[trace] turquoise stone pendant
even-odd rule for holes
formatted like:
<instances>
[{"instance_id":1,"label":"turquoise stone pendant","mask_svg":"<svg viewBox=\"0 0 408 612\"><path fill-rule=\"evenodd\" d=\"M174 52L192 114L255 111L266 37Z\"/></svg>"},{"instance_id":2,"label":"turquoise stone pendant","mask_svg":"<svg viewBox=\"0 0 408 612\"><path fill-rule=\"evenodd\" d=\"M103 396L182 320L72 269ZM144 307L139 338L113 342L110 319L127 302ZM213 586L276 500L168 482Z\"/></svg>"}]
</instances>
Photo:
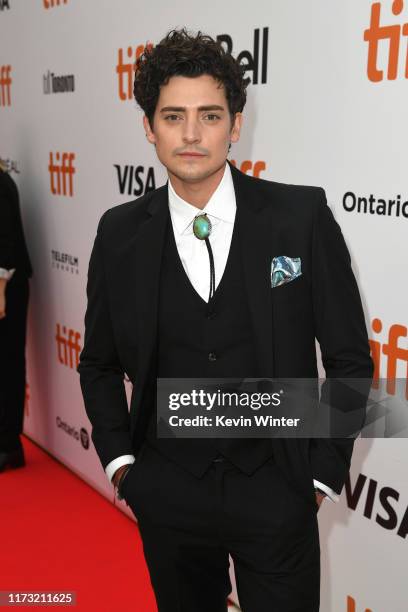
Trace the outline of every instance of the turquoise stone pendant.
<instances>
[{"instance_id":1,"label":"turquoise stone pendant","mask_svg":"<svg viewBox=\"0 0 408 612\"><path fill-rule=\"evenodd\" d=\"M196 237L201 240L207 239L211 232L212 227L211 223L206 214L196 216L193 223L193 232Z\"/></svg>"}]
</instances>

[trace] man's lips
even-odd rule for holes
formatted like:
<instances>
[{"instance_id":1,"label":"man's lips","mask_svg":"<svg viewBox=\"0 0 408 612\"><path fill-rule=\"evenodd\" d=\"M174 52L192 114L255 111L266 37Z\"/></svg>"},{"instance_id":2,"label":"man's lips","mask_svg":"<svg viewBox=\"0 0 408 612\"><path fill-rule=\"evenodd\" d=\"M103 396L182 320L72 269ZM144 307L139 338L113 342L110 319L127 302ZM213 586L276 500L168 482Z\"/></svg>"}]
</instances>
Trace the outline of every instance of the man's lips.
<instances>
[{"instance_id":1,"label":"man's lips","mask_svg":"<svg viewBox=\"0 0 408 612\"><path fill-rule=\"evenodd\" d=\"M184 153L179 153L178 155L185 157L204 157L204 155L202 154L196 153L190 152L192 153L186 152Z\"/></svg>"}]
</instances>

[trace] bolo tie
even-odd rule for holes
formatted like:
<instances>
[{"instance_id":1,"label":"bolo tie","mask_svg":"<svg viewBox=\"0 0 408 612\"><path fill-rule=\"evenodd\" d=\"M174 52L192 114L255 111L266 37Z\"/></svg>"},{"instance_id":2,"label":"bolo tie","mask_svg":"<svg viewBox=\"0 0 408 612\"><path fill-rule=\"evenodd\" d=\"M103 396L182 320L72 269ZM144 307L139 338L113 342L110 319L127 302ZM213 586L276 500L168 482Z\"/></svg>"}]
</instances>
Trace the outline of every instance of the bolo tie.
<instances>
[{"instance_id":1,"label":"bolo tie","mask_svg":"<svg viewBox=\"0 0 408 612\"><path fill-rule=\"evenodd\" d=\"M210 284L209 301L210 301L215 292L215 274L214 259L209 239L210 233L211 235L212 225L206 213L198 215L194 218L193 227L193 232L196 237L200 240L204 240L206 245L209 257L210 269Z\"/></svg>"}]
</instances>

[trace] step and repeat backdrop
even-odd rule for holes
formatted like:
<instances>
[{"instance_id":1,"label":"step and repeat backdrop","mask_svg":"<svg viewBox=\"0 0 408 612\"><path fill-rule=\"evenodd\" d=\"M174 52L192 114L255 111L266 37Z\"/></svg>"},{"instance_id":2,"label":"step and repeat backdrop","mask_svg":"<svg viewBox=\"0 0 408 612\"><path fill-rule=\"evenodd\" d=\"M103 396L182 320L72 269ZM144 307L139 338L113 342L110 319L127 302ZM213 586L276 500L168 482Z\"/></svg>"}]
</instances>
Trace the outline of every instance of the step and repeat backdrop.
<instances>
[{"instance_id":1,"label":"step and repeat backdrop","mask_svg":"<svg viewBox=\"0 0 408 612\"><path fill-rule=\"evenodd\" d=\"M186 1L144 3L133 0L0 0L0 158L5 162L20 191L23 221L34 272L30 285L25 433L131 516L125 503L115 502L112 490L92 445L76 369L83 342L88 261L100 216L106 209L139 196L163 184L167 178L142 128L142 113L132 98L133 62L148 44L156 44L171 28L182 26L217 37L246 67L250 83L241 141L230 150L230 158L246 173L277 181L322 186L348 245L362 297L377 376L408 376L408 302L407 279L408 234L407 123L408 93L408 1L327 0L256 0L249 5L228 0ZM406 439L358 439L350 475L338 504L325 501L319 513L322 560L322 612L405 612L408 608L407 570L408 564L408 449Z\"/></svg>"}]
</instances>

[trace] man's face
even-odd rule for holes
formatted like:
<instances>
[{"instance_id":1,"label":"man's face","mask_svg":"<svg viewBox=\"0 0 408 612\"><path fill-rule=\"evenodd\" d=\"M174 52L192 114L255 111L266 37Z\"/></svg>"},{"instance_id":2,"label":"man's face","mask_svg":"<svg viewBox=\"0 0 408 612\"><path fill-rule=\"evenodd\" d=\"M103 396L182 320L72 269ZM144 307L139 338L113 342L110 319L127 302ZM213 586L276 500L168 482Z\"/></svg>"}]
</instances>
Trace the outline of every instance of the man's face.
<instances>
[{"instance_id":1,"label":"man's face","mask_svg":"<svg viewBox=\"0 0 408 612\"><path fill-rule=\"evenodd\" d=\"M242 113L236 113L232 126L224 88L211 76L206 74L194 78L179 76L172 76L166 85L162 86L154 115L152 132L146 115L143 120L149 142L156 145L156 151L159 159L169 172L183 181L195 183L200 182L220 169L225 163L230 143L238 141L242 119Z\"/></svg>"}]
</instances>

